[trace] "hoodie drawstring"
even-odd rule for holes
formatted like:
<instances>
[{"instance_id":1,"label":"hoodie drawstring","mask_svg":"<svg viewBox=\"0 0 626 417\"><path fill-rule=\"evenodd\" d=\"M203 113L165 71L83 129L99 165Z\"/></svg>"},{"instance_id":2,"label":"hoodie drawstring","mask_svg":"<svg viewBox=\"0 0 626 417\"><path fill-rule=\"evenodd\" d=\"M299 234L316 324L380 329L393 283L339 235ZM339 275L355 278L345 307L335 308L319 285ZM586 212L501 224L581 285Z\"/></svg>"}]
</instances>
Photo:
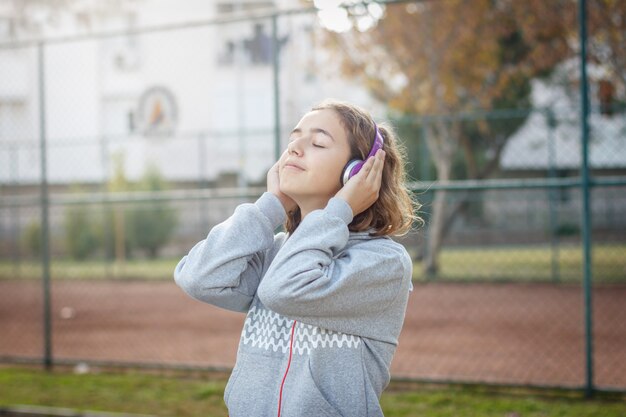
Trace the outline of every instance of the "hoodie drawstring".
<instances>
[{"instance_id":1,"label":"hoodie drawstring","mask_svg":"<svg viewBox=\"0 0 626 417\"><path fill-rule=\"evenodd\" d=\"M291 329L290 342L289 357L287 367L282 381L280 390L279 394L278 411L278 417L282 416L281 415L282 397L283 393L283 389L287 375L288 374L292 358L293 343L293 339L295 328L297 322L295 320L294 322Z\"/></svg>"}]
</instances>

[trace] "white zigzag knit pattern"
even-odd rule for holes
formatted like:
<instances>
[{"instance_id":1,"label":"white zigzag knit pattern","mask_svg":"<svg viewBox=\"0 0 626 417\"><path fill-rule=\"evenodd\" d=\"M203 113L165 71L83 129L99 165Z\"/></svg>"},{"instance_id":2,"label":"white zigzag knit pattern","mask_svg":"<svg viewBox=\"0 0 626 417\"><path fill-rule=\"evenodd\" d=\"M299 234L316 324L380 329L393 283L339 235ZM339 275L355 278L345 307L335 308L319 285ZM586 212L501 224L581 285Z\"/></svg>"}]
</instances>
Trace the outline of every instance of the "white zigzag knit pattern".
<instances>
[{"instance_id":1,"label":"white zigzag knit pattern","mask_svg":"<svg viewBox=\"0 0 626 417\"><path fill-rule=\"evenodd\" d=\"M361 341L359 337L329 330L307 324L297 323L296 330L294 336L294 351L301 355L310 354L312 349L325 348L358 348Z\"/></svg>"},{"instance_id":2,"label":"white zigzag knit pattern","mask_svg":"<svg viewBox=\"0 0 626 417\"><path fill-rule=\"evenodd\" d=\"M271 349L276 353L279 349L284 353L288 351L289 347L290 330L291 324L287 319L269 310L253 306L249 311L245 321L241 338L244 344L267 350Z\"/></svg>"},{"instance_id":3,"label":"white zigzag knit pattern","mask_svg":"<svg viewBox=\"0 0 626 417\"><path fill-rule=\"evenodd\" d=\"M289 351L290 333L293 321L267 309L254 306L249 310L241 337L241 341L246 345L276 352L280 350L283 354ZM361 341L359 337L329 330L297 322L294 334L294 352L300 355L309 355L312 349L325 348L359 348Z\"/></svg>"}]
</instances>

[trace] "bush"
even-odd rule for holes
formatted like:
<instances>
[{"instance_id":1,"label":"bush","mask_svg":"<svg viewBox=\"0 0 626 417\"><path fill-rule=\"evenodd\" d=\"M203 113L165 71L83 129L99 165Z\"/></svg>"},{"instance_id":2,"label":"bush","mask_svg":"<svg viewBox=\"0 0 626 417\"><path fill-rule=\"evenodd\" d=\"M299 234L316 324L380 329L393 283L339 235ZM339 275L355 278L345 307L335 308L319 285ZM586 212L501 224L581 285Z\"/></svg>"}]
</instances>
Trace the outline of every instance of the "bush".
<instances>
[{"instance_id":1,"label":"bush","mask_svg":"<svg viewBox=\"0 0 626 417\"><path fill-rule=\"evenodd\" d=\"M134 249L143 249L152 258L156 257L160 248L170 239L177 223L177 216L175 210L170 208L167 202L159 201L140 203L131 207L121 204L107 207L104 218L104 225L101 229L100 238L104 245L107 257L114 257L116 244L125 246L125 258L130 259ZM148 166L140 182L136 184L131 183L126 179L123 154L115 154L114 158L114 174L108 184L108 192L159 191L167 189L167 183L153 164Z\"/></svg>"},{"instance_id":2,"label":"bush","mask_svg":"<svg viewBox=\"0 0 626 417\"><path fill-rule=\"evenodd\" d=\"M124 206L107 206L104 210L104 217L101 225L96 231L100 245L104 250L105 257L110 260L115 258L115 251L117 235L116 214L122 217L121 221L123 222L124 256L126 260L132 258L133 247L131 225L131 210Z\"/></svg>"},{"instance_id":3,"label":"bush","mask_svg":"<svg viewBox=\"0 0 626 417\"><path fill-rule=\"evenodd\" d=\"M41 243L41 234L42 230L39 221L34 220L28 224L22 233L21 238L21 242L23 250L34 257L37 257L41 255L42 244Z\"/></svg>"},{"instance_id":4,"label":"bush","mask_svg":"<svg viewBox=\"0 0 626 417\"><path fill-rule=\"evenodd\" d=\"M134 246L146 251L150 258L157 258L159 250L171 237L177 223L177 216L175 211L171 208L167 202L161 201L152 201L154 202L142 203L134 208L130 213L129 228ZM158 171L156 167L150 165L136 189L140 191L159 191L167 189L166 183Z\"/></svg>"},{"instance_id":5,"label":"bush","mask_svg":"<svg viewBox=\"0 0 626 417\"><path fill-rule=\"evenodd\" d=\"M94 253L98 248L100 244L94 223L89 220L89 212L87 208L82 206L78 207L70 207L65 211L66 247L71 258L77 260L84 260Z\"/></svg>"},{"instance_id":6,"label":"bush","mask_svg":"<svg viewBox=\"0 0 626 417\"><path fill-rule=\"evenodd\" d=\"M580 234L580 228L577 224L571 223L563 223L558 226L555 231L558 236L575 236Z\"/></svg>"}]
</instances>

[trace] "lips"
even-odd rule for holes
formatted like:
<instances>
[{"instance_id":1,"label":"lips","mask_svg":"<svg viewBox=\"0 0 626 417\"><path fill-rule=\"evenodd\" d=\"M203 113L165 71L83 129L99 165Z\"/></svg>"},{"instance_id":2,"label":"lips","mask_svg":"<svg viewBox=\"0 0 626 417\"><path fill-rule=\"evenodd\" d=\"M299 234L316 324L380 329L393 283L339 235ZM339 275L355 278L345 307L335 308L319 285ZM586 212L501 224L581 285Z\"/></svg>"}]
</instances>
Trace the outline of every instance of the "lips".
<instances>
[{"instance_id":1,"label":"lips","mask_svg":"<svg viewBox=\"0 0 626 417\"><path fill-rule=\"evenodd\" d=\"M287 162L284 166L284 168L296 169L299 170L303 171L304 169L303 167L295 163L291 162Z\"/></svg>"}]
</instances>

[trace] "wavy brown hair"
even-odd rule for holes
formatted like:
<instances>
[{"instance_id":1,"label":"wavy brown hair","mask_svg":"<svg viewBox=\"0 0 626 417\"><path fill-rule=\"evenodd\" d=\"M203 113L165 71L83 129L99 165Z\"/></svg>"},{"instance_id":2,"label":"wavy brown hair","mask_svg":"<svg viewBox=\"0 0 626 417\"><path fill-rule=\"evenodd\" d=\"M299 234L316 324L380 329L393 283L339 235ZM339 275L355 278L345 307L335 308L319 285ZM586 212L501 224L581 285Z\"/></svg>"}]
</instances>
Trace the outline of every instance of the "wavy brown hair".
<instances>
[{"instance_id":1,"label":"wavy brown hair","mask_svg":"<svg viewBox=\"0 0 626 417\"><path fill-rule=\"evenodd\" d=\"M416 215L417 211L421 206L417 201L412 199L410 191L406 187L406 173L404 168L406 157L406 149L398 140L391 126L384 123L378 125L379 130L384 139L385 159L379 196L375 203L363 212L356 215L349 225L349 231L360 232L372 229L371 236L382 236L387 235L402 236L410 231L414 222L423 223L422 219ZM351 150L350 160L357 158L364 160L369 153L375 136L375 122L367 112L355 105L335 100L325 100L311 109L310 111L330 109L337 113L347 134ZM287 214L287 219L284 225L286 231L291 234L297 227L301 220L301 209L297 208Z\"/></svg>"}]
</instances>

